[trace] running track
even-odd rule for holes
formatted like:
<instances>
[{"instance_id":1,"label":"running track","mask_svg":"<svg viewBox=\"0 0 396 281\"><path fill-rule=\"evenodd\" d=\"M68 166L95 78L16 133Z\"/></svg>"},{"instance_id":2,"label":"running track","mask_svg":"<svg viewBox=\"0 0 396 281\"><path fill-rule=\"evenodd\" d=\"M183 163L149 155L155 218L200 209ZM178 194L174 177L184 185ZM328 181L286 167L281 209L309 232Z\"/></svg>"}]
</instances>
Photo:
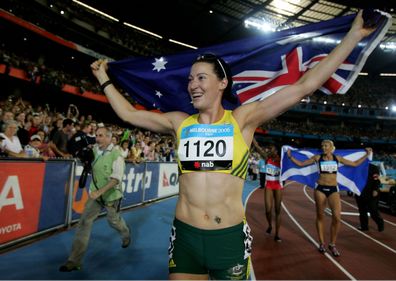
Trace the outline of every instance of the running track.
<instances>
[{"instance_id":1,"label":"running track","mask_svg":"<svg viewBox=\"0 0 396 281\"><path fill-rule=\"evenodd\" d=\"M281 243L274 242L273 237L265 233L267 226L264 215L263 190L257 188L250 196L246 208L247 218L254 237L253 244L252 260L255 277L259 280L324 280L392 280L396 279L396 217L382 213L385 223L385 231L380 233L376 230L376 224L370 219L370 231L362 233L355 228L359 223L356 206L354 198L342 194L342 223L337 242L337 247L341 253L341 257L335 258L328 254L320 254L317 250L317 238L315 226L315 213L312 189L293 182L286 186L283 194L282 215L282 222L280 231ZM326 241L328 244L330 221L330 214L326 218Z\"/></svg>"}]
</instances>

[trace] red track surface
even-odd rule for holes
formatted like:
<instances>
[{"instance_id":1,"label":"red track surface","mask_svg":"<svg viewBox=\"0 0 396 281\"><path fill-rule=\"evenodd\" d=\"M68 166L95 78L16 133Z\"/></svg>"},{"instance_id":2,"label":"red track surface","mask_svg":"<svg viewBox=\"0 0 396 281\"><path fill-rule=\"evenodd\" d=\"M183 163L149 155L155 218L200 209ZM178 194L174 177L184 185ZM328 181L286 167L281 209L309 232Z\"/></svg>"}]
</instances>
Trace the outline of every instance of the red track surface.
<instances>
[{"instance_id":1,"label":"red track surface","mask_svg":"<svg viewBox=\"0 0 396 281\"><path fill-rule=\"evenodd\" d=\"M265 234L267 223L265 219L264 208L263 189L258 189L253 192L248 201L246 209L246 215L254 237L252 255L252 262L255 276L257 280L345 280L349 279L364 280L389 280L396 279L396 217L381 212L385 222L385 232L377 232L376 224L370 219L369 224L370 230L366 232L360 232L356 228L359 224L356 205L353 197L342 194L342 222L337 241L337 247L341 254L337 259L329 254L320 254L317 250L317 236L315 226L315 207L313 201L313 193L312 189L293 182L286 187L283 194L282 222L280 231L281 243L275 242L272 235ZM326 245L329 240L330 221L331 217L327 215L325 223L325 233Z\"/></svg>"}]
</instances>

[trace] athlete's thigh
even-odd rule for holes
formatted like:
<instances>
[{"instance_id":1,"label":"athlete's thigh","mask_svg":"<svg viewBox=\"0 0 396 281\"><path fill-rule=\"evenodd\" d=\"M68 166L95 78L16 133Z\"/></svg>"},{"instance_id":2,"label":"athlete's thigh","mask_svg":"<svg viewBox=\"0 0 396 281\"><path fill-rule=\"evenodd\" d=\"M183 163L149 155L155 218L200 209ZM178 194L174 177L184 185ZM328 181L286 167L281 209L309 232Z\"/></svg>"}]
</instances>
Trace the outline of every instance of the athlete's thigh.
<instances>
[{"instance_id":1,"label":"athlete's thigh","mask_svg":"<svg viewBox=\"0 0 396 281\"><path fill-rule=\"evenodd\" d=\"M274 190L274 194L275 208L276 212L279 212L281 210L281 206L283 191L280 189L276 190Z\"/></svg>"},{"instance_id":2,"label":"athlete's thigh","mask_svg":"<svg viewBox=\"0 0 396 281\"><path fill-rule=\"evenodd\" d=\"M339 192L333 192L328 198L329 206L332 211L333 215L340 216L341 210L341 203L340 196Z\"/></svg>"},{"instance_id":3,"label":"athlete's thigh","mask_svg":"<svg viewBox=\"0 0 396 281\"><path fill-rule=\"evenodd\" d=\"M326 204L327 199L326 195L323 192L316 190L315 189L314 194L315 202L317 214L323 215Z\"/></svg>"},{"instance_id":4,"label":"athlete's thigh","mask_svg":"<svg viewBox=\"0 0 396 281\"><path fill-rule=\"evenodd\" d=\"M266 187L264 190L264 196L265 204L265 208L267 212L271 210L272 209L273 199L273 190Z\"/></svg>"}]
</instances>

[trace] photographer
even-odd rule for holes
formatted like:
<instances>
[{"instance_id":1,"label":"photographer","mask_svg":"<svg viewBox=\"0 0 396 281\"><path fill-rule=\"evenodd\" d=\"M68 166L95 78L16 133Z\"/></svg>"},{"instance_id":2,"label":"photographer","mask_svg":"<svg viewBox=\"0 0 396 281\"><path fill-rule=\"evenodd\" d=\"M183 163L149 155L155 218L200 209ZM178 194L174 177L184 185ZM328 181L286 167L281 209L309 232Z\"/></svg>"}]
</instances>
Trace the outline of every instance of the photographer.
<instances>
[{"instance_id":1,"label":"photographer","mask_svg":"<svg viewBox=\"0 0 396 281\"><path fill-rule=\"evenodd\" d=\"M369 212L371 217L377 225L378 231L381 232L384 230L384 221L379 212L378 207L379 195L381 183L379 179L379 168L370 162L369 167L367 182L360 196L356 195L355 196L359 211L360 226L357 228L362 231L369 231L369 223L368 214Z\"/></svg>"},{"instance_id":2,"label":"photographer","mask_svg":"<svg viewBox=\"0 0 396 281\"><path fill-rule=\"evenodd\" d=\"M108 222L111 227L118 231L122 239L122 248L128 247L131 241L129 228L124 220L120 215L120 207L122 196L121 183L124 172L125 166L124 160L119 150L114 148L114 146L111 142L112 133L107 127L101 127L96 132L96 144L93 149L93 153L94 159L92 165L92 180L90 186L90 192L88 201L86 202L84 211L79 221L73 243L71 253L66 263L59 268L60 271L67 272L80 269L83 257L87 249L93 223L100 213L102 208L106 208Z\"/></svg>"},{"instance_id":3,"label":"photographer","mask_svg":"<svg viewBox=\"0 0 396 281\"><path fill-rule=\"evenodd\" d=\"M94 138L87 135L91 132L92 128L90 124L82 124L81 126L81 130L79 130L68 140L67 145L67 149L72 155L80 158L79 154L83 147L88 147L92 148L92 147L96 142L96 138Z\"/></svg>"}]
</instances>

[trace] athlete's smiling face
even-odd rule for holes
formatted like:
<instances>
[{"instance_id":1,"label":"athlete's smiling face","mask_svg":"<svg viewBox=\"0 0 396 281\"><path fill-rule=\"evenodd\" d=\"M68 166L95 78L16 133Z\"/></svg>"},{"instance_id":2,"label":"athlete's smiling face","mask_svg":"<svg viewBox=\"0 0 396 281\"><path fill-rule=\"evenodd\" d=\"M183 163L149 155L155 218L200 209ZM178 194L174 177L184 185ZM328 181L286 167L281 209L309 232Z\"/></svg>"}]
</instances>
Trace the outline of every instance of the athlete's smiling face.
<instances>
[{"instance_id":1,"label":"athlete's smiling face","mask_svg":"<svg viewBox=\"0 0 396 281\"><path fill-rule=\"evenodd\" d=\"M335 147L334 146L332 142L328 141L323 141L322 144L322 149L324 154L329 154L333 152Z\"/></svg>"},{"instance_id":2,"label":"athlete's smiling face","mask_svg":"<svg viewBox=\"0 0 396 281\"><path fill-rule=\"evenodd\" d=\"M220 79L215 73L212 64L205 62L197 62L192 66L189 77L188 90L194 107L198 110L208 108L214 104L221 103L222 95L226 85L226 79Z\"/></svg>"}]
</instances>

